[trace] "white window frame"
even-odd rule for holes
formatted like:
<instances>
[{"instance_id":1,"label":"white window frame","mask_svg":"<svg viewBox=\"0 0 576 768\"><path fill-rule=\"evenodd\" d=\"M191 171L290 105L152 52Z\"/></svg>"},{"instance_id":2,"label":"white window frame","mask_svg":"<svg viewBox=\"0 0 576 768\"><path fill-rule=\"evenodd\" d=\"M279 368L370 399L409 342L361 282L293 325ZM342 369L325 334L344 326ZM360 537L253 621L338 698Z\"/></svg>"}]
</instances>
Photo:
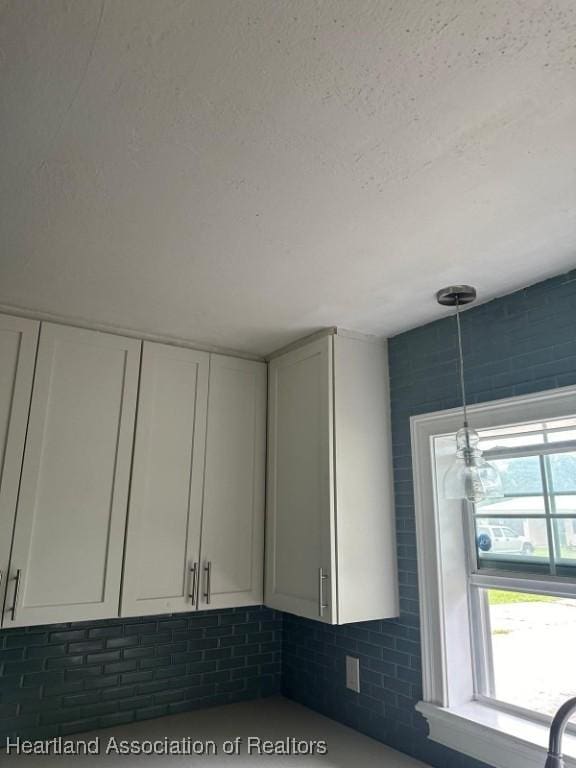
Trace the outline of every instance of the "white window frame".
<instances>
[{"instance_id":1,"label":"white window frame","mask_svg":"<svg viewBox=\"0 0 576 768\"><path fill-rule=\"evenodd\" d=\"M411 424L423 669L423 700L416 706L429 723L429 738L497 768L542 768L545 762L548 738L548 725L476 698L474 654L471 643L480 633L472 633L468 599L469 564L465 545L465 518L460 501L438 501L436 467L452 460L450 456L434 458L434 438L455 434L462 422L461 408L411 417ZM565 417L576 412L576 387L566 387L539 393L469 406L469 420L475 429L480 430ZM539 590L549 594L573 595L574 584L562 584L539 578ZM576 737L568 734L563 741L567 768L576 768ZM526 580L510 577L507 583L497 576L499 588L526 590Z\"/></svg>"}]
</instances>

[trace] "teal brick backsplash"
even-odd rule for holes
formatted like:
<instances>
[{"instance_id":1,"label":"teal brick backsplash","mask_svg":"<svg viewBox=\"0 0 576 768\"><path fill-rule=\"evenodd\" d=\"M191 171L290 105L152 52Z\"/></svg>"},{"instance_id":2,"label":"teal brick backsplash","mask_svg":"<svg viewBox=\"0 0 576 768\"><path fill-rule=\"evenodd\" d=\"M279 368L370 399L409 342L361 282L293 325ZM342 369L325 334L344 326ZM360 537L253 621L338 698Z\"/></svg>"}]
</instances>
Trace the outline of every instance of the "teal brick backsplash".
<instances>
[{"instance_id":1,"label":"teal brick backsplash","mask_svg":"<svg viewBox=\"0 0 576 768\"><path fill-rule=\"evenodd\" d=\"M195 709L270 695L280 691L282 615L265 608L255 607L184 614L8 629L0 631L0 738L17 735L30 738L42 738L111 726Z\"/></svg>"}]
</instances>

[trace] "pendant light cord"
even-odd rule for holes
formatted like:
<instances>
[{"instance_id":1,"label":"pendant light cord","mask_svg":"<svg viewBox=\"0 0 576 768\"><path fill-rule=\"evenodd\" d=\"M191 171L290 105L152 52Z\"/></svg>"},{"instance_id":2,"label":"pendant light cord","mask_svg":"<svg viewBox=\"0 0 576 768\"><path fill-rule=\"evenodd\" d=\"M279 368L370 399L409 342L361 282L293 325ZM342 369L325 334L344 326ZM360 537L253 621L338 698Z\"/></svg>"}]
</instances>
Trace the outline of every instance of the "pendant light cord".
<instances>
[{"instance_id":1,"label":"pendant light cord","mask_svg":"<svg viewBox=\"0 0 576 768\"><path fill-rule=\"evenodd\" d=\"M461 328L460 313L460 305L459 301L456 301L456 317L458 337L459 363L460 386L461 388L462 403L464 420L464 426L468 429L467 406L465 389L464 370L464 363Z\"/></svg>"}]
</instances>

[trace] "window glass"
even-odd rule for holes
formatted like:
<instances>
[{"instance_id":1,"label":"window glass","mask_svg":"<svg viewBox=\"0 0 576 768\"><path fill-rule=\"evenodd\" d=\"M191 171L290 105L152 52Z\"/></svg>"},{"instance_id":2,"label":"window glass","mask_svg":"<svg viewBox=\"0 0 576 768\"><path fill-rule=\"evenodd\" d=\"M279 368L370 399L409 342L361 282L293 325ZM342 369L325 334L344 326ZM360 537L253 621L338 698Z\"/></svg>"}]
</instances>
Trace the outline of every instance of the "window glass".
<instances>
[{"instance_id":1,"label":"window glass","mask_svg":"<svg viewBox=\"0 0 576 768\"><path fill-rule=\"evenodd\" d=\"M477 568L521 573L574 578L576 574L576 532L572 524L576 517L576 449L552 452L544 441L541 454L521 456L515 447L510 455L491 456L490 460L499 472L502 479L504 494L502 498L483 501L473 506L476 558ZM535 433L527 433L532 440ZM540 432L546 439L549 434Z\"/></svg>"},{"instance_id":2,"label":"window glass","mask_svg":"<svg viewBox=\"0 0 576 768\"><path fill-rule=\"evenodd\" d=\"M556 495L556 494L551 497L551 513L553 514L575 516L576 518L576 495L568 494Z\"/></svg>"},{"instance_id":3,"label":"window glass","mask_svg":"<svg viewBox=\"0 0 576 768\"><path fill-rule=\"evenodd\" d=\"M519 494L526 495L541 494L543 489L540 462L539 456L527 456L525 457L495 459L490 461L499 472L502 478L504 495L506 496Z\"/></svg>"},{"instance_id":4,"label":"window glass","mask_svg":"<svg viewBox=\"0 0 576 768\"><path fill-rule=\"evenodd\" d=\"M556 494L566 493L576 495L576 451L548 455L546 458L548 465L550 492Z\"/></svg>"},{"instance_id":5,"label":"window glass","mask_svg":"<svg viewBox=\"0 0 576 768\"><path fill-rule=\"evenodd\" d=\"M532 571L536 566L536 571L540 572L543 564L548 564L550 559L547 522L545 518L514 518L504 521L498 521L477 516L475 522L476 553L480 567Z\"/></svg>"},{"instance_id":6,"label":"window glass","mask_svg":"<svg viewBox=\"0 0 576 768\"><path fill-rule=\"evenodd\" d=\"M488 609L490 629L489 643L493 664L493 696L501 701L546 715L552 715L566 699L576 695L576 665L572 663L576 633L576 600L534 594L526 594L497 590L481 590Z\"/></svg>"},{"instance_id":7,"label":"window glass","mask_svg":"<svg viewBox=\"0 0 576 768\"><path fill-rule=\"evenodd\" d=\"M480 434L481 440L480 446L483 451L506 448L511 448L525 446L533 446L541 444L576 440L576 418L566 418L545 422L537 422L486 430L482 430Z\"/></svg>"},{"instance_id":8,"label":"window glass","mask_svg":"<svg viewBox=\"0 0 576 768\"><path fill-rule=\"evenodd\" d=\"M477 514L484 516L488 515L497 517L518 516L523 516L535 514L539 514L543 515L547 512L543 495L528 496L504 498L491 501L486 501L476 506Z\"/></svg>"},{"instance_id":9,"label":"window glass","mask_svg":"<svg viewBox=\"0 0 576 768\"><path fill-rule=\"evenodd\" d=\"M576 564L576 518L564 518L553 520L553 528L555 544L555 550L556 560L560 563L565 563L571 565Z\"/></svg>"}]
</instances>

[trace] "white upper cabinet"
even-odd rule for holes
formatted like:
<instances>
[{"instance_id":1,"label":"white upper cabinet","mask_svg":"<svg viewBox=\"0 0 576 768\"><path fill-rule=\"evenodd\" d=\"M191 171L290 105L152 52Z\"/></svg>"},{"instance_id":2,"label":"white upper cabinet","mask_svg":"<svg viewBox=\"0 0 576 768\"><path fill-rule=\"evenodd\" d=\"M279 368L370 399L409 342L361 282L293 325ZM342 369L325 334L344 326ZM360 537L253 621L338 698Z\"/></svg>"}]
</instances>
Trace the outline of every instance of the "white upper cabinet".
<instances>
[{"instance_id":1,"label":"white upper cabinet","mask_svg":"<svg viewBox=\"0 0 576 768\"><path fill-rule=\"evenodd\" d=\"M263 601L264 512L265 492L266 392L267 373L265 364L216 355L211 355L202 540L202 573L199 608L203 609L253 605Z\"/></svg>"},{"instance_id":2,"label":"white upper cabinet","mask_svg":"<svg viewBox=\"0 0 576 768\"><path fill-rule=\"evenodd\" d=\"M0 611L3 605L5 591L8 580L9 560L16 509L18 491L34 371L39 324L33 320L0 315Z\"/></svg>"},{"instance_id":3,"label":"white upper cabinet","mask_svg":"<svg viewBox=\"0 0 576 768\"><path fill-rule=\"evenodd\" d=\"M387 356L386 344L338 333L317 339L271 360L269 376L269 441L265 603L271 607L333 624L343 624L398 615L395 531L392 483Z\"/></svg>"},{"instance_id":4,"label":"white upper cabinet","mask_svg":"<svg viewBox=\"0 0 576 768\"><path fill-rule=\"evenodd\" d=\"M196 606L199 586L200 542L209 367L209 354L179 347L144 342L131 492L128 522L121 615L157 614L191 610Z\"/></svg>"},{"instance_id":5,"label":"white upper cabinet","mask_svg":"<svg viewBox=\"0 0 576 768\"><path fill-rule=\"evenodd\" d=\"M118 607L141 342L109 334L44 323L41 330L10 569L11 575L4 615L4 627L92 619L118 615Z\"/></svg>"},{"instance_id":6,"label":"white upper cabinet","mask_svg":"<svg viewBox=\"0 0 576 768\"><path fill-rule=\"evenodd\" d=\"M398 610L386 344L340 332L323 336L277 356L267 364L71 327L0 315L0 608L3 627L236 607L261 604L335 625L394 616ZM266 422L268 403L268 472L266 477Z\"/></svg>"}]
</instances>

